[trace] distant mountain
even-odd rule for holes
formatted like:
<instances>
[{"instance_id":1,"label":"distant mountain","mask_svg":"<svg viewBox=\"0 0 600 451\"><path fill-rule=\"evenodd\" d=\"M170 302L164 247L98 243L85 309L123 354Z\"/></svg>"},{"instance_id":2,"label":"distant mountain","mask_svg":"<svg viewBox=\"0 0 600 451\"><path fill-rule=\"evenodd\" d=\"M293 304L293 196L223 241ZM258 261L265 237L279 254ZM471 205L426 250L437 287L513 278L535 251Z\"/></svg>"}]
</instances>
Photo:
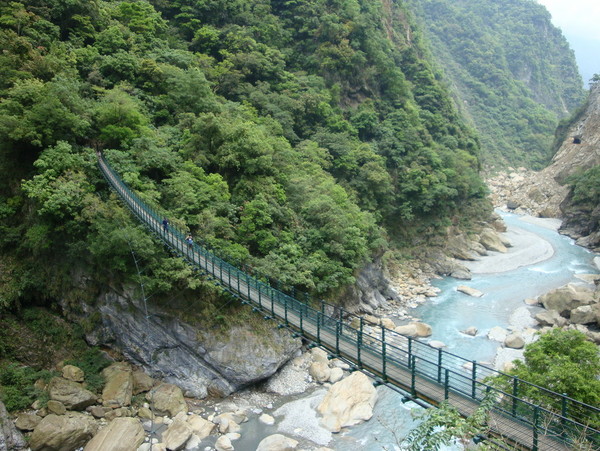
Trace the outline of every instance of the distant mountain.
<instances>
[{"instance_id":1,"label":"distant mountain","mask_svg":"<svg viewBox=\"0 0 600 451\"><path fill-rule=\"evenodd\" d=\"M550 15L544 7L530 0L506 0L500 3L492 0L410 0L430 43L433 52L455 94L457 103L481 135L484 163L488 166L521 165L532 168L541 168L548 163L552 155L553 132L560 118L567 116L584 100L583 84L577 68L574 54L560 30L551 24Z\"/></svg>"}]
</instances>

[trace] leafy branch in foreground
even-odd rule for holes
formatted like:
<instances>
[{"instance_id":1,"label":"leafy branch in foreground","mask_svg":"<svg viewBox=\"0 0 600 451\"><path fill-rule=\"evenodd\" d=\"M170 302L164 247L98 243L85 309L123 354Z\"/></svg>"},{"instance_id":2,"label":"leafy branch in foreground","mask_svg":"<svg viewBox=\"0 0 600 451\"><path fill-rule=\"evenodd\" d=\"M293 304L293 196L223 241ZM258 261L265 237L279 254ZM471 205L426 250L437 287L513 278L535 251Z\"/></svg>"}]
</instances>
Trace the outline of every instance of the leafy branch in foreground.
<instances>
[{"instance_id":1,"label":"leafy branch in foreground","mask_svg":"<svg viewBox=\"0 0 600 451\"><path fill-rule=\"evenodd\" d=\"M438 408L432 408L416 414L416 418L424 420L407 435L403 444L409 451L432 450L438 450L443 446L454 444L461 445L465 449L477 435L485 435L488 429L489 412L497 400L492 393L488 393L479 406L469 417L465 418L460 414L458 410L447 402L442 402Z\"/></svg>"}]
</instances>

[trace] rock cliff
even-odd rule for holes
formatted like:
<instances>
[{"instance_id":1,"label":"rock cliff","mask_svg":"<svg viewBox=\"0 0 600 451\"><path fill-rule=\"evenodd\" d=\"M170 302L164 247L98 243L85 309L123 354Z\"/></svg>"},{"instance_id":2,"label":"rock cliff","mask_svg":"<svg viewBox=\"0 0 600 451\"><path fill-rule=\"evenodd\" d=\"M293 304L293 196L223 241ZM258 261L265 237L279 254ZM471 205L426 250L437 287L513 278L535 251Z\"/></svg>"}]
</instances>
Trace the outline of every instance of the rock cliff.
<instances>
[{"instance_id":1,"label":"rock cliff","mask_svg":"<svg viewBox=\"0 0 600 451\"><path fill-rule=\"evenodd\" d=\"M550 165L538 173L522 168L488 178L494 205L543 217L555 217L563 220L561 232L573 237L582 245L596 250L600 248L600 234L598 230L600 217L600 210L597 206L593 207L576 205L573 201L573 193L567 182L568 177L591 168L600 164L600 83L596 83L590 90L589 97L577 119L572 123Z\"/></svg>"},{"instance_id":2,"label":"rock cliff","mask_svg":"<svg viewBox=\"0 0 600 451\"><path fill-rule=\"evenodd\" d=\"M95 318L94 328L86 334L86 338L90 344L107 346L120 352L131 362L141 367L152 376L181 387L188 396L203 398L209 395L226 396L239 389L269 377L273 374L299 350L301 342L285 330L281 330L269 323L234 325L229 325L221 331L209 330L198 324L193 325L153 305L143 306L127 289L120 292L113 290L100 295L96 306L84 306L84 318ZM262 321L258 315L256 321Z\"/></svg>"}]
</instances>

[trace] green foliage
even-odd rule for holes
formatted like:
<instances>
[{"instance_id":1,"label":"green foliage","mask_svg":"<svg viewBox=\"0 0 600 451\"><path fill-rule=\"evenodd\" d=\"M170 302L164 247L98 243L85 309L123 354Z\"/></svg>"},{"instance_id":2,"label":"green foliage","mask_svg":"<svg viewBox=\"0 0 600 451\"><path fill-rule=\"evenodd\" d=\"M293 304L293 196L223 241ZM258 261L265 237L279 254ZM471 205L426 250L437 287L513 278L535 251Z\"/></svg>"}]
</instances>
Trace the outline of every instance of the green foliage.
<instances>
[{"instance_id":1,"label":"green foliage","mask_svg":"<svg viewBox=\"0 0 600 451\"><path fill-rule=\"evenodd\" d=\"M94 163L94 150L102 150L132 190L202 242L283 281L335 301L367 259L421 224L445 224L466 209L479 209L484 192L479 174L479 143L473 131L464 124L428 60L419 33L413 33L407 9L399 3L391 4L388 11L368 0L291 2L206 0L198 1L36 1L1 5L0 42L5 50L0 56L0 168L8 175L0 187L1 199L19 199L12 208L0 201L2 261L0 305L9 309L30 298L49 302L70 291L75 304L78 297L69 281L74 266L108 281L136 278L130 255L131 248L146 262L145 285L162 292L202 286L187 267L170 258L132 219L106 188Z\"/></svg>"},{"instance_id":2,"label":"green foliage","mask_svg":"<svg viewBox=\"0 0 600 451\"><path fill-rule=\"evenodd\" d=\"M432 50L454 88L461 108L478 130L482 140L484 162L491 166L524 165L537 169L546 165L552 155L551 136L559 119L575 109L584 99L583 85L574 56L561 32L551 24L550 16L543 6L527 0L510 0L500 4L492 0L460 1L438 0L420 0L411 2L428 34ZM424 96L421 100L430 103L432 97Z\"/></svg>"},{"instance_id":3,"label":"green foliage","mask_svg":"<svg viewBox=\"0 0 600 451\"><path fill-rule=\"evenodd\" d=\"M573 195L572 202L577 205L586 205L594 209L600 202L600 166L595 166L578 174L573 175L566 180L572 187Z\"/></svg>"},{"instance_id":4,"label":"green foliage","mask_svg":"<svg viewBox=\"0 0 600 451\"><path fill-rule=\"evenodd\" d=\"M44 379L46 383L55 375L51 372L43 370L36 370L30 367L24 366L14 363L0 365L0 398L9 412L14 412L27 409L37 399L43 396L43 391L38 389L34 388L34 383L39 379Z\"/></svg>"},{"instance_id":5,"label":"green foliage","mask_svg":"<svg viewBox=\"0 0 600 451\"><path fill-rule=\"evenodd\" d=\"M422 421L417 427L411 430L405 440L408 450L414 451L429 450L436 451L443 447L457 443L467 447L475 436L486 433L488 428L489 412L495 402L494 396L488 394L474 412L467 418L462 417L456 408L444 401L436 408L427 409L416 417Z\"/></svg>"},{"instance_id":6,"label":"green foliage","mask_svg":"<svg viewBox=\"0 0 600 451\"><path fill-rule=\"evenodd\" d=\"M595 344L586 340L585 334L574 330L553 329L541 335L538 340L526 346L524 357L525 361L515 361L515 368L508 373L532 384L533 384L593 406L600 405L600 354ZM519 395L535 404L539 404L549 409L560 412L562 407L558 398L550 396L530 384L519 384ZM512 381L505 378L497 378L492 382L505 391L511 392ZM587 418L591 423L598 427L600 418Z\"/></svg>"}]
</instances>

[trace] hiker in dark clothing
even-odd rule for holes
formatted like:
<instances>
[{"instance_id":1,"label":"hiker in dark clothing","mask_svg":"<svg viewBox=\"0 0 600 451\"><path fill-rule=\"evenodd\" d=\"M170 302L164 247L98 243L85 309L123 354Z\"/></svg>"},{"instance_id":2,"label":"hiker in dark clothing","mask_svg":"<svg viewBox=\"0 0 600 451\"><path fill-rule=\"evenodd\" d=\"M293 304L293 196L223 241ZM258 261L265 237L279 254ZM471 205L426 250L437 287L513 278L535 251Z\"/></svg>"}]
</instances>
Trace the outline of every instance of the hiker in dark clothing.
<instances>
[{"instance_id":1,"label":"hiker in dark clothing","mask_svg":"<svg viewBox=\"0 0 600 451\"><path fill-rule=\"evenodd\" d=\"M188 234L185 240L186 240L188 248L189 249L191 249L193 244L193 239L191 235L192 234Z\"/></svg>"},{"instance_id":2,"label":"hiker in dark clothing","mask_svg":"<svg viewBox=\"0 0 600 451\"><path fill-rule=\"evenodd\" d=\"M165 217L162 222L163 228L165 233L166 232L168 231L169 222L167 218Z\"/></svg>"}]
</instances>

